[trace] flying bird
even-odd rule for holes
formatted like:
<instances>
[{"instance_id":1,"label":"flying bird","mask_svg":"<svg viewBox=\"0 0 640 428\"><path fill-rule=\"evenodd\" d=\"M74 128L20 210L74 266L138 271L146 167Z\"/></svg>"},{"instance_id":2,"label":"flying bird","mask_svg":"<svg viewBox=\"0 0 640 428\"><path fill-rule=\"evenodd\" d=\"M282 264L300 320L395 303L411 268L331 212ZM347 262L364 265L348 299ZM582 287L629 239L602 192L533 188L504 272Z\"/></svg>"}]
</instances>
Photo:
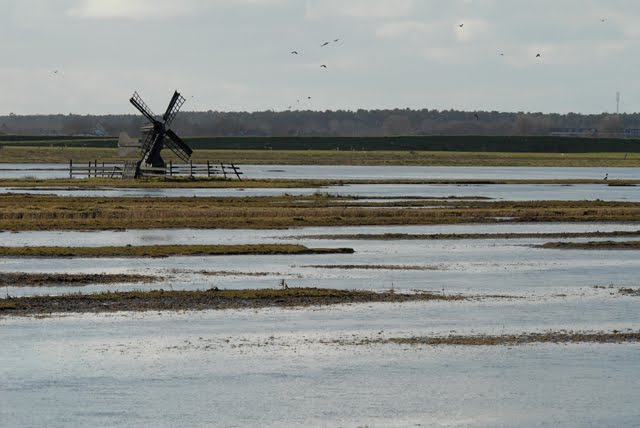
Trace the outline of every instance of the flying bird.
<instances>
[{"instance_id":1,"label":"flying bird","mask_svg":"<svg viewBox=\"0 0 640 428\"><path fill-rule=\"evenodd\" d=\"M504 53L500 53L500 56L504 56Z\"/></svg>"},{"instance_id":2,"label":"flying bird","mask_svg":"<svg viewBox=\"0 0 640 428\"><path fill-rule=\"evenodd\" d=\"M329 45L330 42L326 41L328 42L324 42L321 46L322 47Z\"/></svg>"},{"instance_id":3,"label":"flying bird","mask_svg":"<svg viewBox=\"0 0 640 428\"><path fill-rule=\"evenodd\" d=\"M309 100L312 98L309 96L306 98Z\"/></svg>"},{"instance_id":4,"label":"flying bird","mask_svg":"<svg viewBox=\"0 0 640 428\"><path fill-rule=\"evenodd\" d=\"M541 56L541 55L539 52L536 56L536 58L540 58Z\"/></svg>"},{"instance_id":5,"label":"flying bird","mask_svg":"<svg viewBox=\"0 0 640 428\"><path fill-rule=\"evenodd\" d=\"M339 41L341 39L334 39L333 42L335 43Z\"/></svg>"},{"instance_id":6,"label":"flying bird","mask_svg":"<svg viewBox=\"0 0 640 428\"><path fill-rule=\"evenodd\" d=\"M321 68L325 68L326 70L327 66L324 64L320 65Z\"/></svg>"},{"instance_id":7,"label":"flying bird","mask_svg":"<svg viewBox=\"0 0 640 428\"><path fill-rule=\"evenodd\" d=\"M291 52L292 55L298 55L298 52L294 50L294 51Z\"/></svg>"},{"instance_id":8,"label":"flying bird","mask_svg":"<svg viewBox=\"0 0 640 428\"><path fill-rule=\"evenodd\" d=\"M463 28L464 24L464 23L460 24L459 23L459 28Z\"/></svg>"}]
</instances>

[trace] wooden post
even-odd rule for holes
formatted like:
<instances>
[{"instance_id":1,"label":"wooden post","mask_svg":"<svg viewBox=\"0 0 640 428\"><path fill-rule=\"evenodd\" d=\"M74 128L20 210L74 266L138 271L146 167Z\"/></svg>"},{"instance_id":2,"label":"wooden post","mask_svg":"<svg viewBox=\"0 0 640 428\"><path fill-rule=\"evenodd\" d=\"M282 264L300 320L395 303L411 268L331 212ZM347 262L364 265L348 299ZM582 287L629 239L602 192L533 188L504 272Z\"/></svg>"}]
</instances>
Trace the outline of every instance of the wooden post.
<instances>
[{"instance_id":1,"label":"wooden post","mask_svg":"<svg viewBox=\"0 0 640 428\"><path fill-rule=\"evenodd\" d=\"M105 164L106 163L102 162L102 166L101 177L105 177Z\"/></svg>"},{"instance_id":2,"label":"wooden post","mask_svg":"<svg viewBox=\"0 0 640 428\"><path fill-rule=\"evenodd\" d=\"M190 160L190 176L193 177L193 162L194 161Z\"/></svg>"},{"instance_id":3,"label":"wooden post","mask_svg":"<svg viewBox=\"0 0 640 428\"><path fill-rule=\"evenodd\" d=\"M224 164L222 163L220 164L221 168L221 169L225 179L227 178L226 171L224 167Z\"/></svg>"},{"instance_id":4,"label":"wooden post","mask_svg":"<svg viewBox=\"0 0 640 428\"><path fill-rule=\"evenodd\" d=\"M171 159L169 162L169 175L172 176L173 176L173 167Z\"/></svg>"},{"instance_id":5,"label":"wooden post","mask_svg":"<svg viewBox=\"0 0 640 428\"><path fill-rule=\"evenodd\" d=\"M72 179L73 177L73 162L71 158L69 161L69 178Z\"/></svg>"},{"instance_id":6,"label":"wooden post","mask_svg":"<svg viewBox=\"0 0 640 428\"><path fill-rule=\"evenodd\" d=\"M210 172L210 162L211 161L207 160L207 176L209 179L211 175Z\"/></svg>"},{"instance_id":7,"label":"wooden post","mask_svg":"<svg viewBox=\"0 0 640 428\"><path fill-rule=\"evenodd\" d=\"M231 164L232 167L239 181L243 181L242 180L239 173L238 172L238 168L233 164Z\"/></svg>"},{"instance_id":8,"label":"wooden post","mask_svg":"<svg viewBox=\"0 0 640 428\"><path fill-rule=\"evenodd\" d=\"M88 176L86 177L90 178L91 176L91 171L92 163L90 160L88 163Z\"/></svg>"}]
</instances>

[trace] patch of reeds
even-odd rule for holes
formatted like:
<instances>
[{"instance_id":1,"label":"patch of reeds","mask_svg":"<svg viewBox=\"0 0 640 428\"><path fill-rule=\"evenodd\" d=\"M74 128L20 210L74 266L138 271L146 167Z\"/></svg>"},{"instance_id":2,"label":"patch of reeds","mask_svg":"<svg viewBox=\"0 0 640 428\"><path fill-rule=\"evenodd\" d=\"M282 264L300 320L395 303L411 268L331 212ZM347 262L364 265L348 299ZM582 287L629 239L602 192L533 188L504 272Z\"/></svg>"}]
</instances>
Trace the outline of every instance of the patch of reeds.
<instances>
[{"instance_id":1,"label":"patch of reeds","mask_svg":"<svg viewBox=\"0 0 640 428\"><path fill-rule=\"evenodd\" d=\"M0 274L0 286L25 287L45 287L68 286L85 286L91 284L137 283L150 283L158 281L164 278L156 276L129 274L66 274L44 273L4 272Z\"/></svg>"},{"instance_id":2,"label":"patch of reeds","mask_svg":"<svg viewBox=\"0 0 640 428\"><path fill-rule=\"evenodd\" d=\"M442 269L436 266L405 265L370 265L361 264L357 265L306 265L300 267L306 268L329 269L354 270L382 270L405 271L426 271L437 270Z\"/></svg>"},{"instance_id":3,"label":"patch of reeds","mask_svg":"<svg viewBox=\"0 0 640 428\"><path fill-rule=\"evenodd\" d=\"M95 294L72 294L60 296L42 296L20 297L0 299L0 315L39 315L53 313L114 312L119 311L152 311L213 310L236 309L254 309L270 307L299 307L382 302L394 303L420 301L457 301L466 299L459 295L445 295L437 293L424 292L405 294L391 291L385 292L307 288L260 289L246 290L219 290L216 288L204 291L168 291L164 290L121 292L111 292Z\"/></svg>"},{"instance_id":4,"label":"patch of reeds","mask_svg":"<svg viewBox=\"0 0 640 428\"><path fill-rule=\"evenodd\" d=\"M558 153L465 152L445 151L384 151L310 150L215 150L199 149L194 151L192 158L195 164L210 161L226 163L250 164L331 165L422 165L445 166L534 166L571 167L640 167L640 159L632 154L627 157L619 153L569 153L565 155ZM71 158L77 163L98 160L105 163L120 162L126 159L137 160L136 156L130 157L121 157L115 148L34 146L2 145L3 162L24 162L26 158L31 162L54 163L68 163ZM170 153L166 153L166 160L175 159Z\"/></svg>"},{"instance_id":5,"label":"patch of reeds","mask_svg":"<svg viewBox=\"0 0 640 428\"><path fill-rule=\"evenodd\" d=\"M611 332L569 332L561 331L557 332L529 333L496 336L488 335L467 336L455 335L440 337L406 337L366 339L351 343L357 345L386 345L390 344L408 346L497 346L518 346L536 344L577 344L581 343L606 344L636 343L640 341L640 331L631 331L623 332L615 330Z\"/></svg>"},{"instance_id":6,"label":"patch of reeds","mask_svg":"<svg viewBox=\"0 0 640 428\"><path fill-rule=\"evenodd\" d=\"M578 201L420 201L425 207L399 207L393 208L334 206L342 200L329 195L227 198L136 198L62 197L46 195L6 195L0 195L0 230L86 230L176 228L243 228L252 229L285 228L302 226L399 225L517 222L629 222L640 221L640 202Z\"/></svg>"},{"instance_id":7,"label":"patch of reeds","mask_svg":"<svg viewBox=\"0 0 640 428\"><path fill-rule=\"evenodd\" d=\"M0 247L0 257L46 257L50 258L61 257L83 257L87 258L104 257L159 257L182 256L210 256L233 255L285 255L308 254L351 254L355 250L348 248L309 248L302 245L259 244L255 245L172 245L105 247Z\"/></svg>"},{"instance_id":8,"label":"patch of reeds","mask_svg":"<svg viewBox=\"0 0 640 428\"><path fill-rule=\"evenodd\" d=\"M613 237L640 236L640 230L636 231L582 232L537 233L479 233L457 234L408 234L396 233L374 234L331 234L294 236L288 238L326 240L384 240L392 241L403 240L464 240L499 239L560 238L564 239L569 238L596 237Z\"/></svg>"},{"instance_id":9,"label":"patch of reeds","mask_svg":"<svg viewBox=\"0 0 640 428\"><path fill-rule=\"evenodd\" d=\"M591 241L589 242L551 242L533 246L535 248L558 249L569 249L592 250L640 250L640 241Z\"/></svg>"}]
</instances>

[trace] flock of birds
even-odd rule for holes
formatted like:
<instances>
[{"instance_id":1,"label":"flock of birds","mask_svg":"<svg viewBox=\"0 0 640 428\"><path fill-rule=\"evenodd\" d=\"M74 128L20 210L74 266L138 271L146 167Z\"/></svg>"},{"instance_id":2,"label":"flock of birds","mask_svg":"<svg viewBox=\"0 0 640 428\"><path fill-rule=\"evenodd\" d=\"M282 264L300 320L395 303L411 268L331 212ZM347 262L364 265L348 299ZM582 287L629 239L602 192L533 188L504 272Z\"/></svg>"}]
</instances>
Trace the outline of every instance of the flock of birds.
<instances>
[{"instance_id":1,"label":"flock of birds","mask_svg":"<svg viewBox=\"0 0 640 428\"><path fill-rule=\"evenodd\" d=\"M536 58L540 58L542 57L541 53L538 52L536 55ZM464 25L464 23L462 23L457 26L461 29L463 29ZM502 52L501 51L500 56L504 56L504 52ZM601 22L605 22L605 20L601 20Z\"/></svg>"},{"instance_id":2,"label":"flock of birds","mask_svg":"<svg viewBox=\"0 0 640 428\"><path fill-rule=\"evenodd\" d=\"M341 39L337 38L324 42L320 45L320 49L336 43L340 42ZM289 54L297 56L303 54L303 52L298 50L292 50ZM319 68L327 70L328 68L327 64L319 64ZM54 75L59 75L60 71L61 70L55 69L50 72ZM465 25L463 22L458 25L459 30L462 31ZM535 57L539 59L542 58L542 53L537 52ZM479 120L479 117L477 113L474 113L475 120ZM500 52L499 56L503 57L505 56L505 52ZM600 22L605 24L606 20L605 19L601 19ZM311 96L307 96L306 99L311 101L312 97ZM288 108L290 111L293 107L289 104ZM297 103L300 104L300 99L297 99Z\"/></svg>"},{"instance_id":3,"label":"flock of birds","mask_svg":"<svg viewBox=\"0 0 640 428\"><path fill-rule=\"evenodd\" d=\"M328 46L333 43L334 44L340 42L340 38L336 38L331 41L326 41L321 44L320 47L321 48ZM297 50L293 50L289 53L292 55L301 55L302 53L303 52ZM321 63L319 67L324 69L328 69L327 65ZM311 100L311 96L307 96L306 98L307 100ZM290 104L287 108L291 111L292 107ZM295 100L298 104L300 103L300 99Z\"/></svg>"},{"instance_id":4,"label":"flock of birds","mask_svg":"<svg viewBox=\"0 0 640 428\"><path fill-rule=\"evenodd\" d=\"M341 39L337 38L330 41L326 41L321 44L320 47L323 48L333 43L338 43ZM298 50L293 50L289 53L292 55L300 55L303 53ZM464 29L464 22L457 25L459 29L462 30ZM328 69L328 66L325 64L320 64L319 68ZM535 56L537 58L542 58L542 53L537 52ZM479 120L478 114L474 113L474 119ZM503 57L505 56L504 52L500 52L499 56ZM603 23L607 21L604 19L599 20ZM289 111L293 106L288 106ZM307 100L311 100L311 97L307 97ZM300 102L300 98L297 101L298 105Z\"/></svg>"}]
</instances>

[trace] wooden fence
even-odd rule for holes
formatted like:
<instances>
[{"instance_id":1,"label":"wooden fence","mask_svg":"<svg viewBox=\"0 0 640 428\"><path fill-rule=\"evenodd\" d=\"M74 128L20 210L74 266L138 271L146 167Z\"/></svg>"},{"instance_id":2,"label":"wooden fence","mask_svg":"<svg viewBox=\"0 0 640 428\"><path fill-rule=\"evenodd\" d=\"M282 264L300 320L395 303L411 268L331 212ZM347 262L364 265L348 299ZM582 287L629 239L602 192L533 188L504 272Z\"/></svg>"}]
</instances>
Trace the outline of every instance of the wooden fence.
<instances>
[{"instance_id":1,"label":"wooden fence","mask_svg":"<svg viewBox=\"0 0 640 428\"><path fill-rule=\"evenodd\" d=\"M187 164L174 164L170 161L164 168L140 167L140 172L143 177L178 177L183 176L194 177L198 176L232 178L236 177L240 182L243 174L238 166L233 164L217 163L213 163L209 161L205 164L195 164L191 162ZM103 162L99 164L97 160L86 164L75 164L70 159L69 164L69 178L74 178L78 177L85 178L99 177L104 178L115 178L132 177L135 170L135 163L128 162L124 164L106 164Z\"/></svg>"}]
</instances>

